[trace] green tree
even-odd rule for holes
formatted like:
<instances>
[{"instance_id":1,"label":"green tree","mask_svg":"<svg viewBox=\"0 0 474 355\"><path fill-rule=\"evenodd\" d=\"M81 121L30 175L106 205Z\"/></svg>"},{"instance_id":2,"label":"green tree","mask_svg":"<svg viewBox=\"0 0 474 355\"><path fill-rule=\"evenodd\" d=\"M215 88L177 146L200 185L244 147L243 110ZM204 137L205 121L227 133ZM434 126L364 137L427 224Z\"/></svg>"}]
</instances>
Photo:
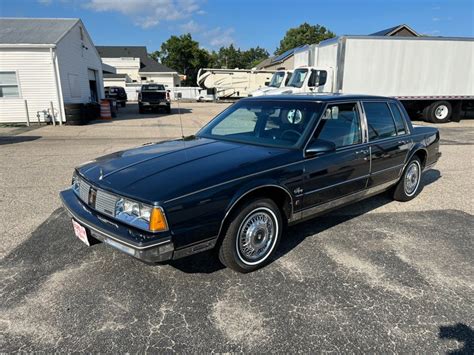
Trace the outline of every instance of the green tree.
<instances>
[{"instance_id":1,"label":"green tree","mask_svg":"<svg viewBox=\"0 0 474 355\"><path fill-rule=\"evenodd\" d=\"M254 67L262 61L268 58L270 56L269 55L268 51L258 46L255 48L251 48L243 52L242 53L242 60L245 66L244 67L248 69L254 68Z\"/></svg>"},{"instance_id":2,"label":"green tree","mask_svg":"<svg viewBox=\"0 0 474 355\"><path fill-rule=\"evenodd\" d=\"M276 55L281 54L290 49L307 44L314 44L318 43L323 40L335 37L335 34L325 27L318 25L310 25L306 22L295 28L290 28L286 33L284 37L280 42L279 46L275 52Z\"/></svg>"},{"instance_id":3,"label":"green tree","mask_svg":"<svg viewBox=\"0 0 474 355\"><path fill-rule=\"evenodd\" d=\"M162 44L159 51L156 51L150 54L151 57L165 65L177 71L178 73L186 75L186 80L181 84L193 86L196 85L197 72L200 68L207 67L210 61L210 56L207 51L199 47L199 43L193 40L190 33L179 36L172 36Z\"/></svg>"},{"instance_id":4,"label":"green tree","mask_svg":"<svg viewBox=\"0 0 474 355\"><path fill-rule=\"evenodd\" d=\"M227 47L221 47L217 53L213 51L210 55L211 61L214 67L219 68L227 68L232 69L237 68L246 69L250 69L256 66L260 62L265 59L268 58L269 54L265 49L259 47L253 48L246 50L242 50L239 48L235 48L232 44Z\"/></svg>"}]
</instances>

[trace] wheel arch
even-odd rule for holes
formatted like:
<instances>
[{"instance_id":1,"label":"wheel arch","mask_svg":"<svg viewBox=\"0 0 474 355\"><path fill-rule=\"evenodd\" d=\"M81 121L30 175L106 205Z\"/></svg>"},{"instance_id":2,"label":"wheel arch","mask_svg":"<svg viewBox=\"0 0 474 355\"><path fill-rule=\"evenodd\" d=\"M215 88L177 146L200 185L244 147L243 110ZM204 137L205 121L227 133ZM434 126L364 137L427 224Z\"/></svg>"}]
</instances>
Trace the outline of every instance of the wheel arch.
<instances>
[{"instance_id":1,"label":"wheel arch","mask_svg":"<svg viewBox=\"0 0 474 355\"><path fill-rule=\"evenodd\" d=\"M412 150L408 156L407 161L406 159L405 166L406 166L411 159L415 156L417 156L420 160L422 168L423 170L426 165L427 160L428 156L428 152L425 147L420 144L421 145L416 145Z\"/></svg>"},{"instance_id":2,"label":"wheel arch","mask_svg":"<svg viewBox=\"0 0 474 355\"><path fill-rule=\"evenodd\" d=\"M247 201L260 197L268 198L274 201L280 209L282 214L284 224L293 215L293 197L288 189L274 182L266 182L253 186L248 186L237 191L227 207L219 228L218 237L220 239L224 232L226 227L230 221L230 217L233 212L240 205L241 205Z\"/></svg>"}]
</instances>

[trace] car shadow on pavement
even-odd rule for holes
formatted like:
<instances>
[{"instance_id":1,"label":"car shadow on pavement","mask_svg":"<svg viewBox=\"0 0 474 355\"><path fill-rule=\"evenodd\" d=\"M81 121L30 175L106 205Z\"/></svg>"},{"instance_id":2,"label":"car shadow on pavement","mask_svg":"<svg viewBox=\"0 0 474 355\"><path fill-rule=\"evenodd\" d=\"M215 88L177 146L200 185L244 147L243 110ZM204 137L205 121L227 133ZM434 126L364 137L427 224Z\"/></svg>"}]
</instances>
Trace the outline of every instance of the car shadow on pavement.
<instances>
[{"instance_id":1,"label":"car shadow on pavement","mask_svg":"<svg viewBox=\"0 0 474 355\"><path fill-rule=\"evenodd\" d=\"M42 138L41 136L0 136L0 145L14 144L18 143L22 143L36 140Z\"/></svg>"},{"instance_id":2,"label":"car shadow on pavement","mask_svg":"<svg viewBox=\"0 0 474 355\"><path fill-rule=\"evenodd\" d=\"M452 351L449 351L448 354L474 354L474 330L468 326L462 323L456 323L458 324L447 326L439 326L439 339L450 339L455 340L462 343L462 348L457 349Z\"/></svg>"}]
</instances>

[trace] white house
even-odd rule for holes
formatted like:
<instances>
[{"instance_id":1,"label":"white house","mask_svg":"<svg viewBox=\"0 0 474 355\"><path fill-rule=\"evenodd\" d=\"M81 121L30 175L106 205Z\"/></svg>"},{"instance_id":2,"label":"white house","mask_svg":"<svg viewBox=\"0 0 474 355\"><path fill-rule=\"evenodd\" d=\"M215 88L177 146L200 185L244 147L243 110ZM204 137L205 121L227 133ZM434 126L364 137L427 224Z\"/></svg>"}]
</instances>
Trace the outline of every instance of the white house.
<instances>
[{"instance_id":1,"label":"white house","mask_svg":"<svg viewBox=\"0 0 474 355\"><path fill-rule=\"evenodd\" d=\"M40 120L44 120L43 111L53 111L57 121L65 122L69 104L81 104L100 101L104 96L101 59L89 35L80 19L12 18L0 18L0 122L26 122L28 117L31 122L35 122L39 113Z\"/></svg>"},{"instance_id":2,"label":"white house","mask_svg":"<svg viewBox=\"0 0 474 355\"><path fill-rule=\"evenodd\" d=\"M116 68L116 73L110 74L104 74L104 86L110 86L135 87L143 83L159 83L168 88L176 87L180 85L180 76L176 71L156 61L149 57L145 46L97 46L97 49L101 56L103 63Z\"/></svg>"}]
</instances>

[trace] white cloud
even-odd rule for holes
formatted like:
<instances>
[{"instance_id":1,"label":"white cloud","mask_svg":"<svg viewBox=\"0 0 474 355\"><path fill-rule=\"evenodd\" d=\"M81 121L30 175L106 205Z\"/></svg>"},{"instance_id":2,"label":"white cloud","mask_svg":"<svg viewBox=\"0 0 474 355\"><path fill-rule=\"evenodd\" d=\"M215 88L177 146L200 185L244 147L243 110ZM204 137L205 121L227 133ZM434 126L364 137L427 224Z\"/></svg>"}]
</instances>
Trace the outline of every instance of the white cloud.
<instances>
[{"instance_id":1,"label":"white cloud","mask_svg":"<svg viewBox=\"0 0 474 355\"><path fill-rule=\"evenodd\" d=\"M113 0L88 0L84 6L89 9L99 12L118 12L131 17L135 25L139 26L146 29L157 26L161 21L172 21L187 18L200 11L199 0Z\"/></svg>"},{"instance_id":2,"label":"white cloud","mask_svg":"<svg viewBox=\"0 0 474 355\"><path fill-rule=\"evenodd\" d=\"M433 17L432 20L433 22L437 22L441 20L440 19L439 17Z\"/></svg>"},{"instance_id":3,"label":"white cloud","mask_svg":"<svg viewBox=\"0 0 474 355\"><path fill-rule=\"evenodd\" d=\"M202 26L197 23L193 20L188 21L188 22L181 25L180 24L180 29L185 33L189 33L193 34L198 32L202 30L203 28Z\"/></svg>"},{"instance_id":4,"label":"white cloud","mask_svg":"<svg viewBox=\"0 0 474 355\"><path fill-rule=\"evenodd\" d=\"M235 40L233 37L233 33L235 32L234 28L222 29L221 27L217 27L204 33L203 35L207 40L212 47L217 47L228 46L231 44L235 44Z\"/></svg>"},{"instance_id":5,"label":"white cloud","mask_svg":"<svg viewBox=\"0 0 474 355\"><path fill-rule=\"evenodd\" d=\"M52 4L52 0L38 0L38 4L39 2L40 4L48 6Z\"/></svg>"}]
</instances>

